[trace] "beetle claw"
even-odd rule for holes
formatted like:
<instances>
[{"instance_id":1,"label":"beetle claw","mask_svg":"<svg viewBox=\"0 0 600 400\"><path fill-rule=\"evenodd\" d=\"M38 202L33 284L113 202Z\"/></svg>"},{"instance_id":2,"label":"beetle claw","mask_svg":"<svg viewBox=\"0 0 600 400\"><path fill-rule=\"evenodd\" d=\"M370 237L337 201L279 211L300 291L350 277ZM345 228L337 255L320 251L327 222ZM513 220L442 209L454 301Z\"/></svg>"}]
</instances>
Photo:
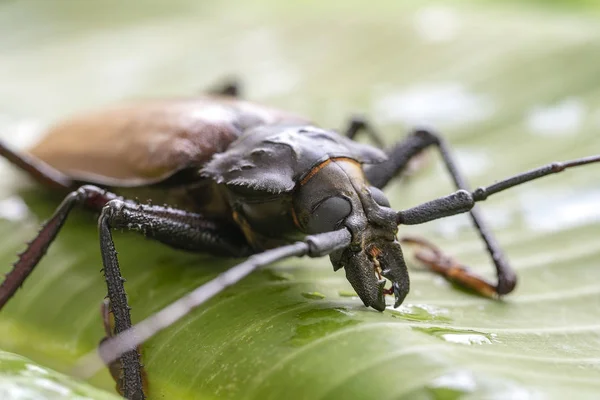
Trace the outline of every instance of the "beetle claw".
<instances>
[{"instance_id":1,"label":"beetle claw","mask_svg":"<svg viewBox=\"0 0 600 400\"><path fill-rule=\"evenodd\" d=\"M407 294L408 293L402 293L400 286L397 282L393 282L392 287L395 296L395 300L394 307L395 308L399 307L403 302Z\"/></svg>"}]
</instances>

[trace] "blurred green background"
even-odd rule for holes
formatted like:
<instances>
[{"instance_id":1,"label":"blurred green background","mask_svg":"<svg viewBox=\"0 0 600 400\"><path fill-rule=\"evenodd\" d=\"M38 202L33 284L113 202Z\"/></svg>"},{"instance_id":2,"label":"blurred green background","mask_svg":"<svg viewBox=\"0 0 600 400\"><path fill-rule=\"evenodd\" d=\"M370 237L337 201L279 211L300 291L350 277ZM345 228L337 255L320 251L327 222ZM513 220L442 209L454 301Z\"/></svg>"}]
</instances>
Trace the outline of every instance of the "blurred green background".
<instances>
[{"instance_id":1,"label":"blurred green background","mask_svg":"<svg viewBox=\"0 0 600 400\"><path fill-rule=\"evenodd\" d=\"M401 139L412 125L426 121L445 133L473 185L483 185L544 163L600 153L600 18L595 1L470 2L466 1L396 1L206 2L187 0L159 1L0 1L0 137L16 147L27 147L52 123L74 113L137 98L195 95L225 78L236 77L242 80L247 98L310 116L324 127L341 127L352 113L366 114L384 133L389 144ZM600 166L591 166L540 181L491 198L483 207L520 278L517 290L500 303L465 294L412 264L412 290L403 307L379 313L365 309L351 291L342 271L334 274L328 260L290 260L257 273L193 313L190 317L150 341L144 348L152 398L184 399L207 398L387 398L428 399L487 398L597 398L600 387ZM94 216L77 211L37 270L0 317L0 399L51 398L113 398L114 384L105 371L89 381L102 391L48 369L68 373L77 357L94 348L103 335L98 309L105 292ZM135 320L140 320L232 265L235 261L179 252L126 233L115 236ZM36 187L23 175L5 162L0 163L0 273L4 271L61 199ZM400 233L423 234L480 273L493 278L491 266L466 218L459 216L417 227L403 228ZM409 179L395 181L387 191L395 208L408 207L454 190L433 151Z\"/></svg>"}]
</instances>

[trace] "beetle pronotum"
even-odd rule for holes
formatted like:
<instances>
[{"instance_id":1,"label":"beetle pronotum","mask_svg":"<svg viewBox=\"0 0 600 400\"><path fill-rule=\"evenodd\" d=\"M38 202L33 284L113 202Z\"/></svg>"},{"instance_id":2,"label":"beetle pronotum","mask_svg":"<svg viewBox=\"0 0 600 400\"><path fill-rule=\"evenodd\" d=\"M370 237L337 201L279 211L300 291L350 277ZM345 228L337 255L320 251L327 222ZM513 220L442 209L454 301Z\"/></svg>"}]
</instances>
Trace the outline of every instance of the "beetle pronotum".
<instances>
[{"instance_id":1,"label":"beetle pronotum","mask_svg":"<svg viewBox=\"0 0 600 400\"><path fill-rule=\"evenodd\" d=\"M431 249L419 257L432 270L450 280L483 295L492 297L508 294L516 286L516 277L474 204L498 192L565 169L600 161L599 155L561 163L553 163L472 191L456 166L446 141L429 129L418 129L386 151L351 140L362 129L379 142L377 133L363 120L353 120L344 135L317 127L305 118L236 99L236 86L228 86L212 96L186 100L158 101L119 107L74 118L52 128L44 139L26 153L16 153L0 142L0 154L44 185L69 194L22 254L0 287L0 308L6 304L42 258L74 206L83 205L100 212L99 228L102 257L116 336L111 335L99 346L102 359L114 370L117 358L124 373L119 388L127 399L145 398L140 360L136 347L192 310L262 266L293 256L321 257L328 254L335 271L344 268L348 280L365 305L383 312L386 306L385 294L394 294L397 308L409 292L409 277L399 242L416 242ZM247 259L132 328L127 300L111 233L116 228L134 230L163 243L186 250L241 257ZM496 267L498 282L493 285L444 256L432 245L420 239L397 239L398 225L413 225L468 212ZM437 147L458 191L403 211L393 211L381 189L421 151L432 146ZM140 205L120 195L148 189L183 207L176 209L166 206ZM105 324L109 326L107 306L103 307ZM86 132L85 142L77 139L79 133ZM392 281L389 289L384 278Z\"/></svg>"}]
</instances>

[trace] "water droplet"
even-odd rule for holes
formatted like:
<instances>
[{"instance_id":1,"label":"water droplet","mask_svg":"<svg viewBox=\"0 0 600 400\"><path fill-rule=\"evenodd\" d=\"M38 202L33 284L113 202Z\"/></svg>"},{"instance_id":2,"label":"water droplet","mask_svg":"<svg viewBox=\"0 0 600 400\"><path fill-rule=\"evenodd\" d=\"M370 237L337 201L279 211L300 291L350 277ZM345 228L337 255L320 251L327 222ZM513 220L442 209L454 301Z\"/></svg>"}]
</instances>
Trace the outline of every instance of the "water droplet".
<instances>
[{"instance_id":1,"label":"water droplet","mask_svg":"<svg viewBox=\"0 0 600 400\"><path fill-rule=\"evenodd\" d=\"M458 334L446 334L442 335L442 338L447 341L453 343L463 344L467 345L476 344L480 345L483 344L492 344L491 340L485 336L480 334L469 334L462 333Z\"/></svg>"},{"instance_id":2,"label":"water droplet","mask_svg":"<svg viewBox=\"0 0 600 400\"><path fill-rule=\"evenodd\" d=\"M388 306L387 309L400 318L412 321L431 321L450 322L451 320L447 315L449 310L429 305L413 304L405 304L396 309L392 308L392 306Z\"/></svg>"},{"instance_id":3,"label":"water droplet","mask_svg":"<svg viewBox=\"0 0 600 400\"><path fill-rule=\"evenodd\" d=\"M36 386L43 389L47 391L51 394L55 393L61 396L67 396L72 393L71 389L49 379L41 378L36 378L33 382Z\"/></svg>"},{"instance_id":4,"label":"water droplet","mask_svg":"<svg viewBox=\"0 0 600 400\"><path fill-rule=\"evenodd\" d=\"M454 371L433 379L427 386L436 399L451 399L460 398L462 395L474 392L476 390L477 386L475 378L471 371Z\"/></svg>"},{"instance_id":5,"label":"water droplet","mask_svg":"<svg viewBox=\"0 0 600 400\"><path fill-rule=\"evenodd\" d=\"M468 370L461 369L447 372L433 379L424 386L428 397L437 400L456 400L466 398L509 399L538 399L547 397L529 388L522 387L520 383L514 381L506 378Z\"/></svg>"},{"instance_id":6,"label":"water droplet","mask_svg":"<svg viewBox=\"0 0 600 400\"><path fill-rule=\"evenodd\" d=\"M439 338L447 342L466 345L476 345L491 344L496 341L493 334L484 333L472 330L458 330L445 328L433 327L424 328L422 327L413 327L413 329Z\"/></svg>"},{"instance_id":7,"label":"water droplet","mask_svg":"<svg viewBox=\"0 0 600 400\"><path fill-rule=\"evenodd\" d=\"M282 271L267 269L268 270L264 270L268 275L268 279L275 281L287 281L292 280L294 279L294 275L290 273Z\"/></svg>"},{"instance_id":8,"label":"water droplet","mask_svg":"<svg viewBox=\"0 0 600 400\"><path fill-rule=\"evenodd\" d=\"M339 307L335 307L334 310L347 316L354 316L355 314L355 313L345 308Z\"/></svg>"},{"instance_id":9,"label":"water droplet","mask_svg":"<svg viewBox=\"0 0 600 400\"><path fill-rule=\"evenodd\" d=\"M317 292L302 292L301 295L307 299L318 300L324 299L326 297L324 294Z\"/></svg>"},{"instance_id":10,"label":"water droplet","mask_svg":"<svg viewBox=\"0 0 600 400\"><path fill-rule=\"evenodd\" d=\"M25 366L27 370L38 374L42 374L45 375L49 373L48 370L45 369L39 366L32 364L26 364Z\"/></svg>"},{"instance_id":11,"label":"water droplet","mask_svg":"<svg viewBox=\"0 0 600 400\"><path fill-rule=\"evenodd\" d=\"M338 330L348 326L359 324L361 321L353 317L354 313L344 308L336 307L338 308L313 309L302 312L297 315L298 323L296 327L294 336L288 342L293 346L300 346L327 335Z\"/></svg>"}]
</instances>

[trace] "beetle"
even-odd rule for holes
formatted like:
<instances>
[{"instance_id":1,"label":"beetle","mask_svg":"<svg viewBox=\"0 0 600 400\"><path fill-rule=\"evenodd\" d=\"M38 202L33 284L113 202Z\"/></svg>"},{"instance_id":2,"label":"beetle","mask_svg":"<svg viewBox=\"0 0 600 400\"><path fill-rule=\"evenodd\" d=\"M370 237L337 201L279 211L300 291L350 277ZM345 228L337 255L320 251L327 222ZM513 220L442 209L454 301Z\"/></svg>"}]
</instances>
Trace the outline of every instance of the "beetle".
<instances>
[{"instance_id":1,"label":"beetle","mask_svg":"<svg viewBox=\"0 0 600 400\"><path fill-rule=\"evenodd\" d=\"M430 250L416 255L428 268L449 280L490 298L508 294L516 287L516 276L475 205L500 191L568 168L600 161L599 155L561 163L553 163L472 191L455 163L447 142L431 129L419 128L387 150L352 140L358 132L365 131L380 145L379 135L366 120L353 119L343 134L319 127L306 118L239 99L237 86L232 84L199 98L145 102L120 106L73 118L50 128L44 139L28 151L19 154L0 141L0 154L44 185L66 193L66 197L13 266L0 287L0 309L12 297L43 256L76 205L82 205L101 213L98 220L102 259L110 304L102 307L107 335L99 350L119 385L120 392L128 399L145 399L143 376L137 346L190 311L260 267L293 256L319 257L329 255L334 271L344 269L347 279L365 305L382 312L386 307L385 294L394 295L397 308L409 292L409 278L400 242L416 243ZM182 250L249 258L132 328L126 294L110 229L121 228L139 232L150 238ZM496 267L498 283L493 284L475 275L422 238L397 238L398 225L411 225L468 212ZM408 162L428 147L437 147L458 191L403 211L394 211L381 189L407 167ZM140 203L130 200L132 196L178 204L178 208ZM114 318L114 330L108 316L108 306Z\"/></svg>"}]
</instances>

